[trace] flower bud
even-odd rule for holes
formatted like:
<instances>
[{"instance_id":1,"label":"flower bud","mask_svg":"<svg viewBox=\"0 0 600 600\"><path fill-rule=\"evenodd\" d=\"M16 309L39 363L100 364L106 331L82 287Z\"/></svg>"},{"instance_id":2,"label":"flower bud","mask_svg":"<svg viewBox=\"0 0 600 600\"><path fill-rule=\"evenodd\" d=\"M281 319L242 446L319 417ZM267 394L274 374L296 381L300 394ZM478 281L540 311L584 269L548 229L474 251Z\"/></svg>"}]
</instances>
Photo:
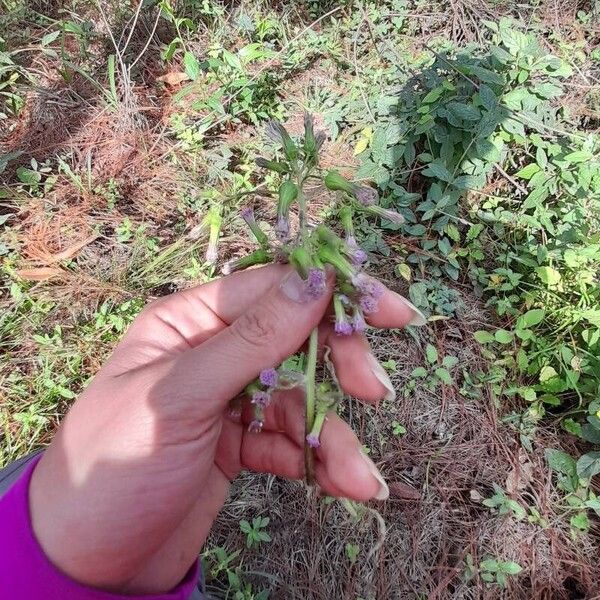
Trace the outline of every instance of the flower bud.
<instances>
[{"instance_id":1,"label":"flower bud","mask_svg":"<svg viewBox=\"0 0 600 600\"><path fill-rule=\"evenodd\" d=\"M255 162L259 167L268 169L275 172L282 174L288 173L290 170L289 165L283 162L273 161L260 157L255 159Z\"/></svg>"},{"instance_id":2,"label":"flower bud","mask_svg":"<svg viewBox=\"0 0 600 600\"><path fill-rule=\"evenodd\" d=\"M332 247L329 245L324 245L319 248L318 255L323 262L323 263L330 264L345 278L350 280L354 278L356 274L355 270L345 258L340 253L337 249Z\"/></svg>"},{"instance_id":3,"label":"flower bud","mask_svg":"<svg viewBox=\"0 0 600 600\"><path fill-rule=\"evenodd\" d=\"M250 229L261 246L265 246L268 245L268 238L266 234L261 230L257 222L256 222L253 209L250 207L246 207L241 210L241 215L244 220L247 224Z\"/></svg>"},{"instance_id":4,"label":"flower bud","mask_svg":"<svg viewBox=\"0 0 600 600\"><path fill-rule=\"evenodd\" d=\"M325 185L329 190L334 191L343 191L347 193L352 194L355 186L338 172L334 170L328 171L323 180Z\"/></svg>"},{"instance_id":5,"label":"flower bud","mask_svg":"<svg viewBox=\"0 0 600 600\"><path fill-rule=\"evenodd\" d=\"M379 198L378 192L374 189L368 186L355 186L353 193L354 196L358 202L365 206L370 206L375 204L378 202Z\"/></svg>"},{"instance_id":6,"label":"flower bud","mask_svg":"<svg viewBox=\"0 0 600 600\"><path fill-rule=\"evenodd\" d=\"M298 246L292 250L289 256L289 261L304 280L307 278L309 271L313 266L313 262L309 253L304 247Z\"/></svg>"},{"instance_id":7,"label":"flower bud","mask_svg":"<svg viewBox=\"0 0 600 600\"><path fill-rule=\"evenodd\" d=\"M296 160L299 152L297 147L282 124L274 120L270 120L267 124L267 135L272 139L282 145L285 157L289 160Z\"/></svg>"},{"instance_id":8,"label":"flower bud","mask_svg":"<svg viewBox=\"0 0 600 600\"><path fill-rule=\"evenodd\" d=\"M336 293L333 300L335 318L334 331L340 335L349 335L353 333L353 328L347 316L342 295Z\"/></svg>"},{"instance_id":9,"label":"flower bud","mask_svg":"<svg viewBox=\"0 0 600 600\"><path fill-rule=\"evenodd\" d=\"M273 258L271 254L265 249L258 249L253 252L245 256L235 259L230 260L223 266L222 271L223 275L228 275L236 271L242 270L258 264L265 264L271 262Z\"/></svg>"},{"instance_id":10,"label":"flower bud","mask_svg":"<svg viewBox=\"0 0 600 600\"><path fill-rule=\"evenodd\" d=\"M372 205L370 206L366 206L364 210L369 213L380 217L388 220L394 223L399 225L404 223L405 219L403 215L393 210L380 207L381 206Z\"/></svg>"}]
</instances>

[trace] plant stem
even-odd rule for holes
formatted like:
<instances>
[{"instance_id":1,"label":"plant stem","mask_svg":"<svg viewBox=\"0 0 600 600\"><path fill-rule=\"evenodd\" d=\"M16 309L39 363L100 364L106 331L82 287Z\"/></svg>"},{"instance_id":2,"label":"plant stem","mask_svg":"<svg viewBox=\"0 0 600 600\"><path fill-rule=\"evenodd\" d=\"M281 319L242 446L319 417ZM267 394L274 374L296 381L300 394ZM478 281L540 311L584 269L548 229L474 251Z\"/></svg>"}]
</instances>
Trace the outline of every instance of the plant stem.
<instances>
[{"instance_id":1,"label":"plant stem","mask_svg":"<svg viewBox=\"0 0 600 600\"><path fill-rule=\"evenodd\" d=\"M314 423L316 398L315 390L316 388L315 383L318 341L318 327L312 330L309 340L307 359L305 373L305 391L306 399L305 436L311 432ZM308 444L305 438L305 466L306 480L309 485L314 485L314 457L313 450Z\"/></svg>"}]
</instances>

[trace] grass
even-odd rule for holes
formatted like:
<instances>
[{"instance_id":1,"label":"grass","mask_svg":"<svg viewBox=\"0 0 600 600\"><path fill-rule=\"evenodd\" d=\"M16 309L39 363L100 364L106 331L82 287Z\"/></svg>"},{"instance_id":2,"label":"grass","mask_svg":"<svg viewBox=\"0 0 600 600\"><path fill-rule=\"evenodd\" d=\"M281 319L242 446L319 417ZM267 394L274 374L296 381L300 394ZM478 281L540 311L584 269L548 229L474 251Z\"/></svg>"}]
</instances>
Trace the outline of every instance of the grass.
<instances>
[{"instance_id":1,"label":"grass","mask_svg":"<svg viewBox=\"0 0 600 600\"><path fill-rule=\"evenodd\" d=\"M2 465L47 443L65 411L102 363L140 309L152 298L213 278L229 259L246 255L252 247L237 211L252 199L259 221L274 223L276 176L263 182L257 175L254 158L271 155L263 123L279 117L294 136L301 133L303 111L314 112L318 128L328 131L321 165L376 184L387 206L403 213L407 223L359 221L356 232L371 255L371 270L394 289L406 295L429 317L429 326L416 337L398 331L370 333L370 340L403 399L375 410L350 401L343 412L390 483L391 498L384 506L354 506L321 498L301 485L244 473L219 518L204 557L211 592L222 598L469 598L594 597L598 592L598 471L600 367L600 225L599 106L600 92L599 7L593 2L422 2L418 1L243 3L234 6L204 1L162 2L137 14L119 4L73 0L68 11L52 3L0 0L0 404ZM270 540L248 549L241 525L259 516L267 520ZM307 189L313 206L327 216L325 193L316 185Z\"/></svg>"}]
</instances>

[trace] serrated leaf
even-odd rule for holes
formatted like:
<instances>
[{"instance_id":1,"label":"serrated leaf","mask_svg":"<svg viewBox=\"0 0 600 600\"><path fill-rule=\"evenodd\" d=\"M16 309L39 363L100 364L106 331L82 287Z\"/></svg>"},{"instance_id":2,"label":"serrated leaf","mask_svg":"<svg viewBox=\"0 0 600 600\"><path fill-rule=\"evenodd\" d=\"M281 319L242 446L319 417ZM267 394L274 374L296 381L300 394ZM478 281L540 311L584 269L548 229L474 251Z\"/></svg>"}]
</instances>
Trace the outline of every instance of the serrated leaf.
<instances>
[{"instance_id":1,"label":"serrated leaf","mask_svg":"<svg viewBox=\"0 0 600 600\"><path fill-rule=\"evenodd\" d=\"M427 370L423 367L416 367L411 373L411 377L416 378L421 378L426 376L427 374Z\"/></svg>"},{"instance_id":2,"label":"serrated leaf","mask_svg":"<svg viewBox=\"0 0 600 600\"><path fill-rule=\"evenodd\" d=\"M567 154L564 159L568 163L573 164L580 163L588 161L593 158L593 154L587 151L577 151Z\"/></svg>"},{"instance_id":3,"label":"serrated leaf","mask_svg":"<svg viewBox=\"0 0 600 600\"><path fill-rule=\"evenodd\" d=\"M448 169L439 161L434 161L427 166L427 168L422 171L422 174L428 177L434 177L446 182L451 182L452 176Z\"/></svg>"}]
</instances>

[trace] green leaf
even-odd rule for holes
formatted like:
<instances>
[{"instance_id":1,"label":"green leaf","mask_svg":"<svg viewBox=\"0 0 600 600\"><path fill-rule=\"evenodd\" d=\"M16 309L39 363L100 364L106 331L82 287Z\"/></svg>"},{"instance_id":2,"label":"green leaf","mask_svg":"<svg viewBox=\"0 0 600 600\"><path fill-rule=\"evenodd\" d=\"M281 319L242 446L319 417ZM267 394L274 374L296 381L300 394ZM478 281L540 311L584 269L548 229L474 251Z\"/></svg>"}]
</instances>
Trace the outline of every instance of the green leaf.
<instances>
[{"instance_id":1,"label":"green leaf","mask_svg":"<svg viewBox=\"0 0 600 600\"><path fill-rule=\"evenodd\" d=\"M510 575L516 575L522 571L522 567L518 563L510 561L502 562L500 565L503 572Z\"/></svg>"},{"instance_id":2,"label":"green leaf","mask_svg":"<svg viewBox=\"0 0 600 600\"><path fill-rule=\"evenodd\" d=\"M483 344L494 342L494 336L490 332L483 330L478 331L474 332L473 336L478 343Z\"/></svg>"},{"instance_id":3,"label":"green leaf","mask_svg":"<svg viewBox=\"0 0 600 600\"><path fill-rule=\"evenodd\" d=\"M589 424L584 424L581 428L581 437L585 440L591 443L596 444L600 444L600 429L599 429L588 423Z\"/></svg>"},{"instance_id":4,"label":"green leaf","mask_svg":"<svg viewBox=\"0 0 600 600\"><path fill-rule=\"evenodd\" d=\"M448 385L452 385L453 381L450 373L446 368L440 367L441 368L436 368L434 372L435 372L436 376L445 384Z\"/></svg>"},{"instance_id":5,"label":"green leaf","mask_svg":"<svg viewBox=\"0 0 600 600\"><path fill-rule=\"evenodd\" d=\"M562 95L563 91L562 87L548 82L535 84L532 89L533 93L545 99L550 99Z\"/></svg>"},{"instance_id":6,"label":"green leaf","mask_svg":"<svg viewBox=\"0 0 600 600\"><path fill-rule=\"evenodd\" d=\"M494 334L494 338L498 343L505 344L510 344L513 340L513 334L506 330L502 329L498 329Z\"/></svg>"},{"instance_id":7,"label":"green leaf","mask_svg":"<svg viewBox=\"0 0 600 600\"><path fill-rule=\"evenodd\" d=\"M422 171L422 174L428 177L434 177L446 182L450 182L452 178L452 175L441 161L435 161L430 163L427 168Z\"/></svg>"},{"instance_id":8,"label":"green leaf","mask_svg":"<svg viewBox=\"0 0 600 600\"><path fill-rule=\"evenodd\" d=\"M411 373L411 377L414 378L421 378L426 376L427 374L427 370L423 367L416 367Z\"/></svg>"},{"instance_id":9,"label":"green leaf","mask_svg":"<svg viewBox=\"0 0 600 600\"><path fill-rule=\"evenodd\" d=\"M540 167L535 163L531 163L520 170L514 175L523 179L529 180L536 173L540 171Z\"/></svg>"},{"instance_id":10,"label":"green leaf","mask_svg":"<svg viewBox=\"0 0 600 600\"><path fill-rule=\"evenodd\" d=\"M576 475L577 471L577 465L574 459L569 455L561 450L553 449L546 449L545 453L548 464L552 470L565 475L572 476Z\"/></svg>"},{"instance_id":11,"label":"green leaf","mask_svg":"<svg viewBox=\"0 0 600 600\"><path fill-rule=\"evenodd\" d=\"M435 102L444 92L444 88L440 86L431 90L422 100L423 103L426 104Z\"/></svg>"},{"instance_id":12,"label":"green leaf","mask_svg":"<svg viewBox=\"0 0 600 600\"><path fill-rule=\"evenodd\" d=\"M516 329L522 329L532 327L540 323L543 319L545 315L545 309L532 309L523 314L524 315L519 316L516 322Z\"/></svg>"},{"instance_id":13,"label":"green leaf","mask_svg":"<svg viewBox=\"0 0 600 600\"><path fill-rule=\"evenodd\" d=\"M442 361L442 365L447 368L450 369L454 368L457 364L458 364L459 360L456 356L445 356Z\"/></svg>"},{"instance_id":14,"label":"green leaf","mask_svg":"<svg viewBox=\"0 0 600 600\"><path fill-rule=\"evenodd\" d=\"M427 344L425 352L426 354L427 361L431 364L433 364L437 362L438 358L438 353L436 348L431 344Z\"/></svg>"},{"instance_id":15,"label":"green leaf","mask_svg":"<svg viewBox=\"0 0 600 600\"><path fill-rule=\"evenodd\" d=\"M34 186L40 182L41 178L41 174L35 170L29 169L25 167L18 167L16 171L17 176L19 180L23 183L27 185Z\"/></svg>"},{"instance_id":16,"label":"green leaf","mask_svg":"<svg viewBox=\"0 0 600 600\"><path fill-rule=\"evenodd\" d=\"M566 155L564 159L567 163L573 164L580 163L588 161L593 158L593 154L587 151L576 151Z\"/></svg>"},{"instance_id":17,"label":"green leaf","mask_svg":"<svg viewBox=\"0 0 600 600\"><path fill-rule=\"evenodd\" d=\"M470 121L477 121L481 118L481 114L479 110L474 105L456 102L448 102L447 108L450 112L460 119Z\"/></svg>"},{"instance_id":18,"label":"green leaf","mask_svg":"<svg viewBox=\"0 0 600 600\"><path fill-rule=\"evenodd\" d=\"M589 520L585 512L581 512L571 517L570 521L570 525L574 528L584 531L587 531L589 528Z\"/></svg>"},{"instance_id":19,"label":"green leaf","mask_svg":"<svg viewBox=\"0 0 600 600\"><path fill-rule=\"evenodd\" d=\"M577 464L577 475L582 479L590 480L596 474L600 473L600 452L596 451L585 454L578 459Z\"/></svg>"},{"instance_id":20,"label":"green leaf","mask_svg":"<svg viewBox=\"0 0 600 600\"><path fill-rule=\"evenodd\" d=\"M189 78L194 81L197 79L200 73L200 65L198 61L194 55L190 52L186 51L184 55L183 62L185 71Z\"/></svg>"},{"instance_id":21,"label":"green leaf","mask_svg":"<svg viewBox=\"0 0 600 600\"><path fill-rule=\"evenodd\" d=\"M60 30L58 31L52 32L45 35L43 37L41 41L41 46L46 46L50 44L56 40L60 34Z\"/></svg>"},{"instance_id":22,"label":"green leaf","mask_svg":"<svg viewBox=\"0 0 600 600\"><path fill-rule=\"evenodd\" d=\"M546 284L548 287L552 287L558 285L561 281L562 278L560 273L554 268L547 266L536 268L536 271L542 282Z\"/></svg>"}]
</instances>

